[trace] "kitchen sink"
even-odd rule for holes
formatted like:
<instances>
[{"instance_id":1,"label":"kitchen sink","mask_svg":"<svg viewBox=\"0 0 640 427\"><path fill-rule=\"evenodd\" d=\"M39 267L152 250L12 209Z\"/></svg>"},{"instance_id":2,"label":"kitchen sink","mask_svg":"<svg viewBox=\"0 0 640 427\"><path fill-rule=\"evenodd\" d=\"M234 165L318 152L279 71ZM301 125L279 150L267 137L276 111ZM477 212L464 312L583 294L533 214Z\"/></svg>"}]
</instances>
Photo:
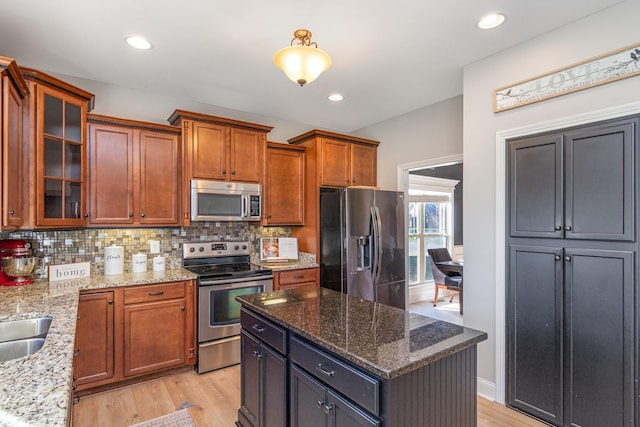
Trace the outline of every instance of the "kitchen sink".
<instances>
[{"instance_id":1,"label":"kitchen sink","mask_svg":"<svg viewBox=\"0 0 640 427\"><path fill-rule=\"evenodd\" d=\"M31 355L41 349L44 344L45 340L44 338L30 338L28 339L23 339L5 342L0 342L0 362L4 362L10 360L26 356Z\"/></svg>"},{"instance_id":2,"label":"kitchen sink","mask_svg":"<svg viewBox=\"0 0 640 427\"><path fill-rule=\"evenodd\" d=\"M52 317L42 317L38 318L0 322L0 343L9 341L22 340L29 338L45 338L46 336L52 321Z\"/></svg>"},{"instance_id":3,"label":"kitchen sink","mask_svg":"<svg viewBox=\"0 0 640 427\"><path fill-rule=\"evenodd\" d=\"M39 317L41 318L26 319L0 322L0 362L4 362L10 360L34 354L44 346L45 339L52 321L52 317Z\"/></svg>"}]
</instances>

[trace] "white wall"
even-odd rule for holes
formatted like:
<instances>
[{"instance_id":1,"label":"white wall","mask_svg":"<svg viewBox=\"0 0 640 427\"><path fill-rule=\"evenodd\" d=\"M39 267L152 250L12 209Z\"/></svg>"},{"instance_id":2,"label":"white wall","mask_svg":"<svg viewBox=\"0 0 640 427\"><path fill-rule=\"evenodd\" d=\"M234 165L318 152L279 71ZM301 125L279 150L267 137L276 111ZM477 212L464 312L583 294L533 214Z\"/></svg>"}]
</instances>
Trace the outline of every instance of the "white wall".
<instances>
[{"instance_id":1,"label":"white wall","mask_svg":"<svg viewBox=\"0 0 640 427\"><path fill-rule=\"evenodd\" d=\"M462 153L462 116L463 100L461 95L456 97L440 102L359 130L353 133L359 136L381 141L378 150L378 186L383 189L392 190L397 190L397 166L421 160L440 158Z\"/></svg>"},{"instance_id":2,"label":"white wall","mask_svg":"<svg viewBox=\"0 0 640 427\"><path fill-rule=\"evenodd\" d=\"M131 89L99 82L50 72L50 74L64 81L95 94L95 107L92 113L155 123L168 124L167 120L175 109L179 109L271 126L275 127L267 136L268 141L286 143L288 139L313 129L314 125L287 121L279 119L197 102L155 94L137 89Z\"/></svg>"},{"instance_id":3,"label":"white wall","mask_svg":"<svg viewBox=\"0 0 640 427\"><path fill-rule=\"evenodd\" d=\"M630 78L498 113L493 113L492 98L494 89L577 63L640 41L637 20L640 15L640 1L629 0L592 16L467 66L464 71L464 144L464 172L465 192L464 196L465 256L465 325L489 332L489 340L479 345L478 362L479 377L489 382L495 382L495 292L496 274L495 270L496 226L496 132L503 131L595 111L640 100L640 76Z\"/></svg>"}]
</instances>

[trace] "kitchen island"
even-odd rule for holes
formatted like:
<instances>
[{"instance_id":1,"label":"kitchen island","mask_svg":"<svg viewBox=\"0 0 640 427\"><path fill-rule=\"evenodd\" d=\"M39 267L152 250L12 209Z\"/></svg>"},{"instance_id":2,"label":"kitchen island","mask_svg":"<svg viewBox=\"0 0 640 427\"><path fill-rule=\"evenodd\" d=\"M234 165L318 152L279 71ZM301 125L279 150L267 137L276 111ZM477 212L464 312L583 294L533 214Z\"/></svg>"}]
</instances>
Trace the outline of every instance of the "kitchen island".
<instances>
[{"instance_id":1,"label":"kitchen island","mask_svg":"<svg viewBox=\"0 0 640 427\"><path fill-rule=\"evenodd\" d=\"M243 307L241 408L238 413L238 426L248 427L260 425L323 425L330 420L337 427L344 425L373 426L476 426L476 345L487 338L486 333L415 314L389 306L364 300L322 288L304 287L296 289L236 297Z\"/></svg>"}]
</instances>

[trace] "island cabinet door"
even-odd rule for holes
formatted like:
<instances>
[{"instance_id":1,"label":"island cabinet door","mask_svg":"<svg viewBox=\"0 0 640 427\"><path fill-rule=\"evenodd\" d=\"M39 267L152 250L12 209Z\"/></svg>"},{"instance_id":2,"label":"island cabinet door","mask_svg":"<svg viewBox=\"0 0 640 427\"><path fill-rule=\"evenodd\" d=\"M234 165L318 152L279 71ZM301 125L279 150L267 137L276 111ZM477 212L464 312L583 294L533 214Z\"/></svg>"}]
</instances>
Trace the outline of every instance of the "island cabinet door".
<instances>
[{"instance_id":1,"label":"island cabinet door","mask_svg":"<svg viewBox=\"0 0 640 427\"><path fill-rule=\"evenodd\" d=\"M260 402L260 359L256 356L259 354L260 344L256 339L243 331L241 335L241 405L240 410L243 414L252 424L255 427L259 426Z\"/></svg>"},{"instance_id":2,"label":"island cabinet door","mask_svg":"<svg viewBox=\"0 0 640 427\"><path fill-rule=\"evenodd\" d=\"M380 426L380 421L369 416L352 403L328 389L327 394L327 407L328 409L329 427L371 427Z\"/></svg>"},{"instance_id":3,"label":"island cabinet door","mask_svg":"<svg viewBox=\"0 0 640 427\"><path fill-rule=\"evenodd\" d=\"M326 395L326 389L322 384L315 380L293 364L290 371L290 405L291 427L306 427L310 426L319 427L328 427L325 411L327 406Z\"/></svg>"}]
</instances>

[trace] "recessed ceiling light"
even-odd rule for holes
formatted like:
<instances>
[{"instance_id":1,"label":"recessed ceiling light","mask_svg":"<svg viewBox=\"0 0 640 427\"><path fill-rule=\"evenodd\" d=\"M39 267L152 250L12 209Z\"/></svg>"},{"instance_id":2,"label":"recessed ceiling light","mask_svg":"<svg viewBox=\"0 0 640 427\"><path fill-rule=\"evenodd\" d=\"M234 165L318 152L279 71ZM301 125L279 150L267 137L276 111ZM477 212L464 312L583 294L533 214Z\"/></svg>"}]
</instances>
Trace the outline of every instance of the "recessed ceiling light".
<instances>
[{"instance_id":1,"label":"recessed ceiling light","mask_svg":"<svg viewBox=\"0 0 640 427\"><path fill-rule=\"evenodd\" d=\"M505 15L501 13L490 13L481 18L477 25L481 29L490 29L495 28L502 24L505 20Z\"/></svg>"},{"instance_id":2,"label":"recessed ceiling light","mask_svg":"<svg viewBox=\"0 0 640 427\"><path fill-rule=\"evenodd\" d=\"M147 50L152 48L152 44L146 39L142 37L138 36L128 36L125 38L125 42L129 45L135 48L143 50Z\"/></svg>"},{"instance_id":3,"label":"recessed ceiling light","mask_svg":"<svg viewBox=\"0 0 640 427\"><path fill-rule=\"evenodd\" d=\"M340 94L336 93L328 96L328 100L335 102L338 102L343 100L344 98L344 96Z\"/></svg>"}]
</instances>

